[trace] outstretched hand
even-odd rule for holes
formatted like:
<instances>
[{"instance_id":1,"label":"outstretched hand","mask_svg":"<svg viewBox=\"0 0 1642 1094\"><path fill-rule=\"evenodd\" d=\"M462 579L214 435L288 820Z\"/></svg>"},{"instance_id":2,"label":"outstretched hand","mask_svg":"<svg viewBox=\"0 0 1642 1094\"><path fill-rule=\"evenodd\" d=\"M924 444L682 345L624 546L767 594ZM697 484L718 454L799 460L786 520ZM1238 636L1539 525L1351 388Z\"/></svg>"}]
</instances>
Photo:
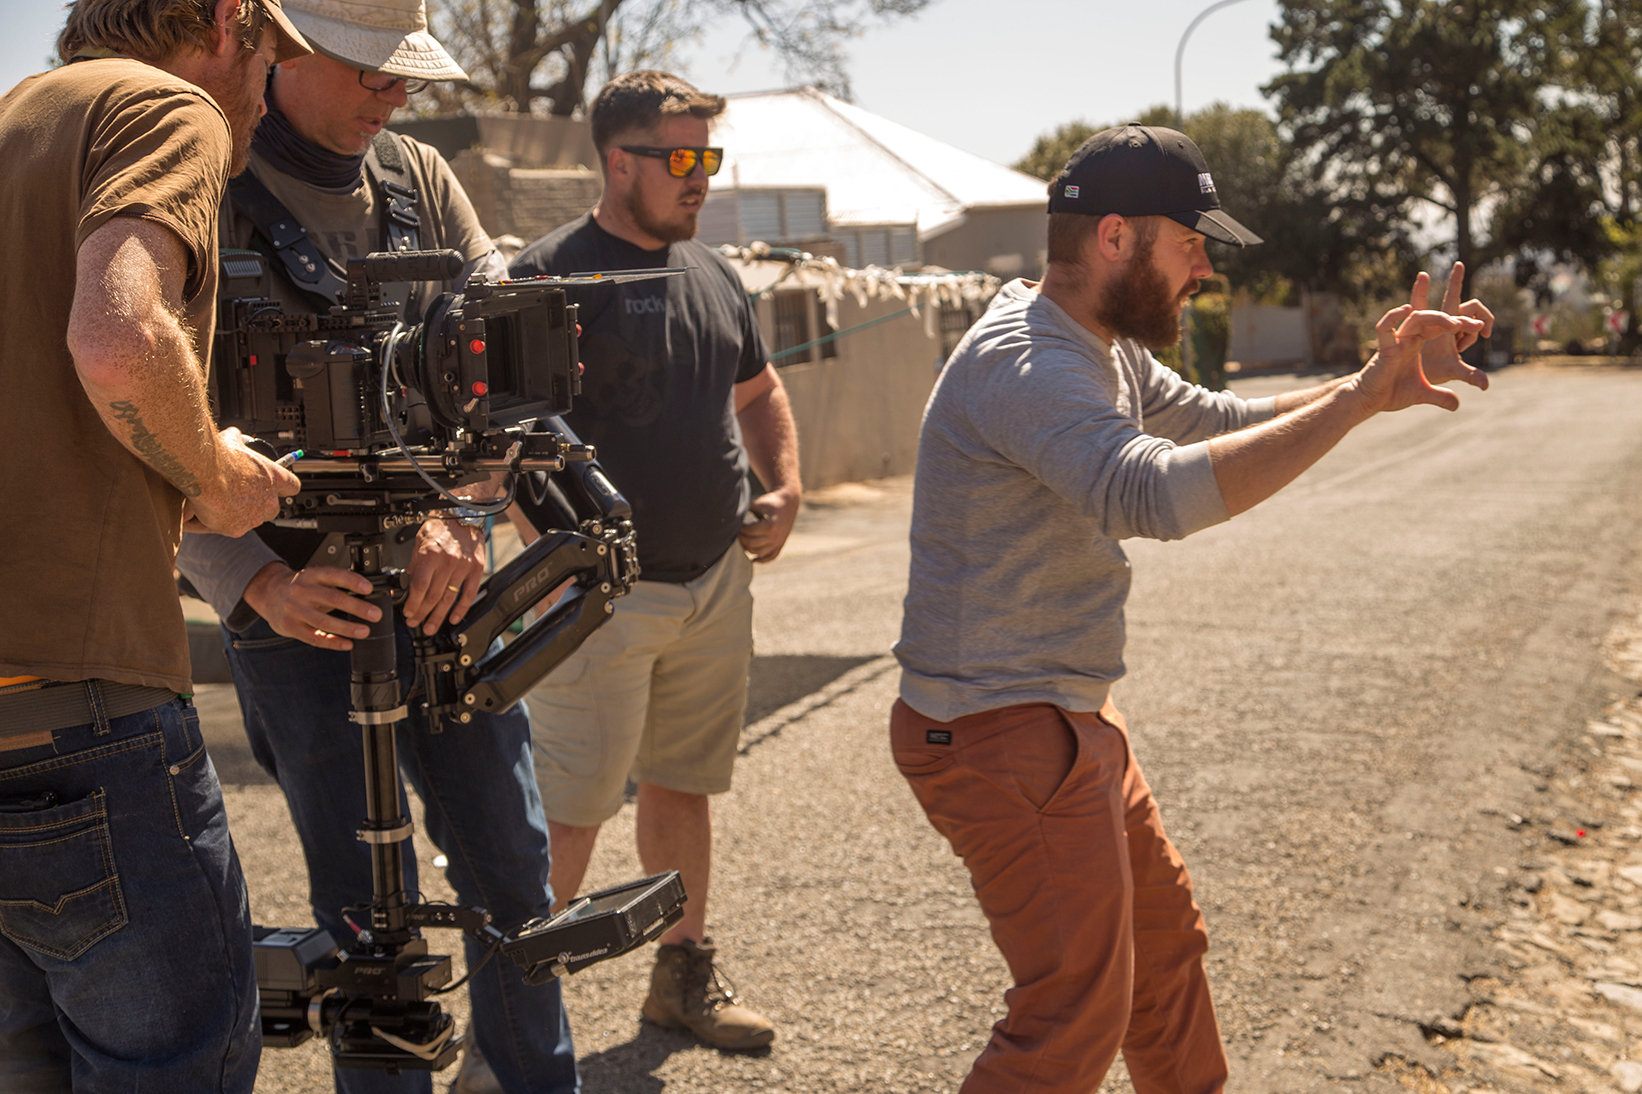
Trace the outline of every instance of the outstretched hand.
<instances>
[{"instance_id":1,"label":"outstretched hand","mask_svg":"<svg viewBox=\"0 0 1642 1094\"><path fill-rule=\"evenodd\" d=\"M1440 310L1428 310L1431 280L1423 271L1414 280L1409 303L1387 312L1376 325L1377 352L1352 381L1370 413L1399 410L1418 404L1435 405L1451 411L1459 409L1458 395L1438 385L1458 379L1485 390L1488 385L1487 375L1461 361L1459 353L1492 331L1493 313L1477 299L1460 302L1465 267L1456 262L1450 273Z\"/></svg>"},{"instance_id":2,"label":"outstretched hand","mask_svg":"<svg viewBox=\"0 0 1642 1094\"><path fill-rule=\"evenodd\" d=\"M1460 332L1454 339L1435 338L1421 346L1421 365L1427 379L1433 385L1459 380L1485 391L1490 383L1487 374L1463 361L1460 355L1478 340L1491 335L1494 318L1493 313L1477 298L1461 302L1465 268L1462 263L1456 262L1451 269L1441 303L1441 311L1482 321L1481 330ZM1416 311L1428 309L1431 278L1422 271L1416 278L1410 297L1410 304Z\"/></svg>"},{"instance_id":3,"label":"outstretched hand","mask_svg":"<svg viewBox=\"0 0 1642 1094\"><path fill-rule=\"evenodd\" d=\"M1452 411L1459 408L1459 398L1453 391L1433 384L1422 367L1422 352L1433 343L1446 343L1446 347L1436 347L1439 357L1453 352L1459 338L1468 334L1476 336L1486 327L1482 320L1438 311L1416 310L1412 303L1389 311L1376 325L1378 352L1352 380L1370 413L1394 411L1421 404L1430 404Z\"/></svg>"}]
</instances>

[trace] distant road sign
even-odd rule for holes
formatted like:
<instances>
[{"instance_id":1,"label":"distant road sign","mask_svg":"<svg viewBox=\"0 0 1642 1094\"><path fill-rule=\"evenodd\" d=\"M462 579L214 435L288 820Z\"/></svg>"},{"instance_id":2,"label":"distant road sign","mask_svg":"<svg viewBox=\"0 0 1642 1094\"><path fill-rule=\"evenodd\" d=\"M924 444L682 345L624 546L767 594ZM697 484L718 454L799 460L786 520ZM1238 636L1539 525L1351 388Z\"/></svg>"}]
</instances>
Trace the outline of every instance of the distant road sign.
<instances>
[{"instance_id":1,"label":"distant road sign","mask_svg":"<svg viewBox=\"0 0 1642 1094\"><path fill-rule=\"evenodd\" d=\"M1622 310L1616 310L1607 317L1606 324L1610 330L1616 333L1624 333L1628 325L1629 319L1629 312Z\"/></svg>"},{"instance_id":2,"label":"distant road sign","mask_svg":"<svg viewBox=\"0 0 1642 1094\"><path fill-rule=\"evenodd\" d=\"M1546 337L1549 333L1551 319L1549 315L1541 313L1534 316L1530 323L1530 327L1534 335L1541 337Z\"/></svg>"}]
</instances>

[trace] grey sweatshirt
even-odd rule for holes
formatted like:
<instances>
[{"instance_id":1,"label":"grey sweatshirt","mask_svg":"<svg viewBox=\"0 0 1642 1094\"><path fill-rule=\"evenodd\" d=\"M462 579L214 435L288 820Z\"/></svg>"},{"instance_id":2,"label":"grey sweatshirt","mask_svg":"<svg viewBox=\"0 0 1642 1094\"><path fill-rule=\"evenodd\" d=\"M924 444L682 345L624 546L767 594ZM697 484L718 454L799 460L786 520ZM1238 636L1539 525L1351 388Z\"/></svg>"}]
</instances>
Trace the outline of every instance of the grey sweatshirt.
<instances>
[{"instance_id":1,"label":"grey sweatshirt","mask_svg":"<svg viewBox=\"0 0 1642 1094\"><path fill-rule=\"evenodd\" d=\"M1207 439L1274 416L1274 399L1246 400L1186 383L1133 340L1105 343L1036 291L1036 284L1017 280L1005 286L955 351L927 403L921 432L911 530L911 570L897 657L902 667L901 697L919 712L940 722L1009 705L1044 702L1077 712L1099 710L1111 684L1123 674L1124 608L1130 584L1129 564L1118 541L1131 537L1174 540L1228 518L1207 454Z\"/></svg>"}]
</instances>

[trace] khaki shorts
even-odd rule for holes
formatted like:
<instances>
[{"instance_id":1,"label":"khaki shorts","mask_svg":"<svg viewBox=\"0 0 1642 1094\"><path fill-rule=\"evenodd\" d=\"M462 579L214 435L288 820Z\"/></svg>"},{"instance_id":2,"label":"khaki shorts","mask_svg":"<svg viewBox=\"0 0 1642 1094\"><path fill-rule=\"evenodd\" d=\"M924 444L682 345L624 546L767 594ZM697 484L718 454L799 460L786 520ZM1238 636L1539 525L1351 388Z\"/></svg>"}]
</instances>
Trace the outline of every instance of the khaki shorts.
<instances>
[{"instance_id":1,"label":"khaki shorts","mask_svg":"<svg viewBox=\"0 0 1642 1094\"><path fill-rule=\"evenodd\" d=\"M745 711L752 642L751 563L737 543L704 575L683 585L639 580L628 594L614 602L614 615L526 696L534 731L536 772L548 819L581 828L599 825L619 811L627 778L687 794L716 794L728 790Z\"/></svg>"}]
</instances>

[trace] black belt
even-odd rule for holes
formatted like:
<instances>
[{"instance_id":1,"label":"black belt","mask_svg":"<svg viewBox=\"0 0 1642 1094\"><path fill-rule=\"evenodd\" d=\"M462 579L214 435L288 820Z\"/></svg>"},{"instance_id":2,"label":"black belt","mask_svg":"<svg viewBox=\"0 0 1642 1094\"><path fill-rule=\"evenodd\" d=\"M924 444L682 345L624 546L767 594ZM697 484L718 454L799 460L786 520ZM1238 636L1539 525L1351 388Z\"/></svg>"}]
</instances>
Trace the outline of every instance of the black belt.
<instances>
[{"instance_id":1,"label":"black belt","mask_svg":"<svg viewBox=\"0 0 1642 1094\"><path fill-rule=\"evenodd\" d=\"M75 683L50 683L33 687L24 684L16 690L0 692L0 751L30 747L48 742L49 734L60 729L93 723L99 720L121 717L156 707L175 698L176 692L165 688L95 680Z\"/></svg>"}]
</instances>

